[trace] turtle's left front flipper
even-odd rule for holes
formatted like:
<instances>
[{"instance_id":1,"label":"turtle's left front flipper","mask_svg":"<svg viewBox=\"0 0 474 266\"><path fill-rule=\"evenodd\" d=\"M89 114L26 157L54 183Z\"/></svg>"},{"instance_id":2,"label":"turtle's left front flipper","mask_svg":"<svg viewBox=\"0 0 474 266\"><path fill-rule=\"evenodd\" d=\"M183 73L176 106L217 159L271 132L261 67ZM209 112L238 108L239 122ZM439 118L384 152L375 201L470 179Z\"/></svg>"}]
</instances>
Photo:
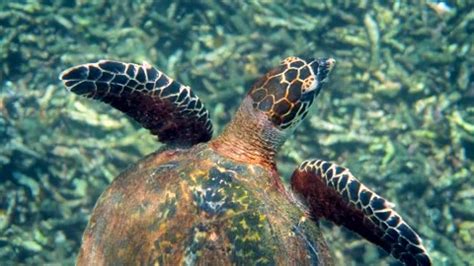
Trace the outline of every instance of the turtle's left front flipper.
<instances>
[{"instance_id":1,"label":"turtle's left front flipper","mask_svg":"<svg viewBox=\"0 0 474 266\"><path fill-rule=\"evenodd\" d=\"M369 189L353 176L349 170L332 163L320 160L309 160L302 163L294 172L291 179L291 184L293 191L300 195L310 209L311 214L315 219L324 218L349 229L359 234L368 240L378 245L393 256L408 265L431 265L430 259L419 237L414 231L401 217L398 213L393 210L393 205L386 200Z\"/></svg>"},{"instance_id":2,"label":"turtle's left front flipper","mask_svg":"<svg viewBox=\"0 0 474 266\"><path fill-rule=\"evenodd\" d=\"M102 60L98 62L75 66L61 73L60 78L68 89L76 94L104 102L125 113L134 119L153 134L158 136L160 142L167 144L190 145L208 141L212 136L212 126L208 112L200 100L193 92L190 87L182 85L157 69L145 63L141 65L108 60Z\"/></svg>"}]
</instances>

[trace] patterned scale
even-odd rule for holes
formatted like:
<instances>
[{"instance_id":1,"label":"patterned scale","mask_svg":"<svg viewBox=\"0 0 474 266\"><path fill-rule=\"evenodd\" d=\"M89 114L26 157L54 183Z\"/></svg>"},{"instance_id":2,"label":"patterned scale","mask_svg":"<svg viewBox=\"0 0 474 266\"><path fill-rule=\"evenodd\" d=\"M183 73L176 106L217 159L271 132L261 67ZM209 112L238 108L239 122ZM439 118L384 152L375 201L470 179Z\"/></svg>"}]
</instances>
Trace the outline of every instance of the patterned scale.
<instances>
[{"instance_id":1,"label":"patterned scale","mask_svg":"<svg viewBox=\"0 0 474 266\"><path fill-rule=\"evenodd\" d=\"M158 136L160 141L167 144L191 145L196 143L208 141L212 136L212 126L208 112L200 100L192 91L190 87L182 85L155 68L145 63L141 65L105 60L99 62L75 66L61 73L60 78L69 90L79 95L107 103L133 118L145 128L149 129L151 133Z\"/></svg>"},{"instance_id":2,"label":"patterned scale","mask_svg":"<svg viewBox=\"0 0 474 266\"><path fill-rule=\"evenodd\" d=\"M254 84L249 92L250 97L252 98L254 107L263 112L268 116L275 125L282 129L284 129L296 126L306 116L315 96L317 96L330 71L335 64L335 60L331 58L325 58L305 60L297 57L288 57L278 66L271 70Z\"/></svg>"},{"instance_id":3,"label":"patterned scale","mask_svg":"<svg viewBox=\"0 0 474 266\"><path fill-rule=\"evenodd\" d=\"M325 218L339 225L343 225L381 247L393 256L408 265L431 265L429 257L418 236L414 231L401 217L398 213L393 210L394 205L372 191L351 174L349 170L332 163L320 160L308 160L303 162L293 174L291 180L292 189L303 198L310 207L311 213L315 219Z\"/></svg>"}]
</instances>

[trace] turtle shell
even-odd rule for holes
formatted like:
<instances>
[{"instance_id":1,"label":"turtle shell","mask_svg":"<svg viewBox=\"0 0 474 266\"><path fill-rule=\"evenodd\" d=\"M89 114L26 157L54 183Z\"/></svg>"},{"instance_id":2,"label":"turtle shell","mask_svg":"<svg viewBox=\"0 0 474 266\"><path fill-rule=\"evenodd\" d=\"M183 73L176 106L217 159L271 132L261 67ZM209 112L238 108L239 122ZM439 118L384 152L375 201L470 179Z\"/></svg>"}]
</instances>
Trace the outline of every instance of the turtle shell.
<instances>
[{"instance_id":1,"label":"turtle shell","mask_svg":"<svg viewBox=\"0 0 474 266\"><path fill-rule=\"evenodd\" d=\"M83 237L83 242L78 259L78 265L128 265L145 264L174 265L178 264L217 265L242 264L277 265L320 265L331 264L328 249L316 223L306 218L305 212L281 185L276 172L254 165L240 164L225 158L216 153L206 144L199 144L188 150L168 150L150 155L117 177L99 198Z\"/></svg>"}]
</instances>

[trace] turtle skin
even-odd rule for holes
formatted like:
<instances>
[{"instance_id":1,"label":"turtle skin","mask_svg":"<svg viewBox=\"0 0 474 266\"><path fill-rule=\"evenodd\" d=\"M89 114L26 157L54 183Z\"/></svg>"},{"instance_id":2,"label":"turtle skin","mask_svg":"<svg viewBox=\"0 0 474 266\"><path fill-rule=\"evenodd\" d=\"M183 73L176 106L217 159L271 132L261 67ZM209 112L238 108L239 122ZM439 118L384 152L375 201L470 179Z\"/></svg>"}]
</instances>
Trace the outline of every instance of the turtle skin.
<instances>
[{"instance_id":1,"label":"turtle skin","mask_svg":"<svg viewBox=\"0 0 474 266\"><path fill-rule=\"evenodd\" d=\"M256 165L243 164L219 155L207 144L199 144L189 149L169 149L151 154L117 177L99 198L83 236L83 242L77 262L78 265L233 265L243 265L251 262L256 265L332 265L328 248L317 224L307 218L307 211L283 186L276 171Z\"/></svg>"}]
</instances>

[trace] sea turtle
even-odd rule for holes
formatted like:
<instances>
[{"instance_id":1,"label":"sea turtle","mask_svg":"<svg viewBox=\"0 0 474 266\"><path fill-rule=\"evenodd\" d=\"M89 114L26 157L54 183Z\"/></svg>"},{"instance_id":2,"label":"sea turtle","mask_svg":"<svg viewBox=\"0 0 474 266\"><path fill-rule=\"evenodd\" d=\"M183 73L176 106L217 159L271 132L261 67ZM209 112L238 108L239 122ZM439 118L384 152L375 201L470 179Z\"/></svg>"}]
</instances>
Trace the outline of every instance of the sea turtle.
<instances>
[{"instance_id":1,"label":"sea turtle","mask_svg":"<svg viewBox=\"0 0 474 266\"><path fill-rule=\"evenodd\" d=\"M99 198L83 236L83 240L77 261L79 265L193 264L204 265L254 264L259 265L332 265L331 255L318 226L318 219L323 218L344 226L384 249L397 259L409 265L431 265L430 259L418 235L393 209L393 205L360 182L348 169L331 162L313 159L302 162L293 173L289 189L278 176L275 158L278 150L297 125L305 116L335 63L333 58L309 59L289 57L254 83L231 122L218 137L211 139L213 131L209 113L190 87L182 85L147 63L141 65L107 60L76 66L64 71L59 77L68 89L77 94L102 101L125 113L156 135L165 147L149 155L117 177Z\"/></svg>"}]
</instances>

